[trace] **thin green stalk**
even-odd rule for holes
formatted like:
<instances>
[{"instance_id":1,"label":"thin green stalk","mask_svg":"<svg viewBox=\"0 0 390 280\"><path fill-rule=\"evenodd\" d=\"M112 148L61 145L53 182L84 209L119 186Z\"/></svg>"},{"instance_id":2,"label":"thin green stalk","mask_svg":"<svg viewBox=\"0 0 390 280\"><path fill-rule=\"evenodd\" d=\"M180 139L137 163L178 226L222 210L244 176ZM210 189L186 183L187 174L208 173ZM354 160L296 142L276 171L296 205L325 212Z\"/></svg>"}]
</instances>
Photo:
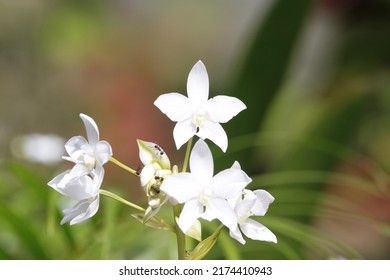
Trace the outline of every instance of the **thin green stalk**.
<instances>
[{"instance_id":1,"label":"thin green stalk","mask_svg":"<svg viewBox=\"0 0 390 280\"><path fill-rule=\"evenodd\" d=\"M132 174L136 176L139 176L139 173L135 170L122 163L116 159L112 157L108 160L111 162L124 169Z\"/></svg>"},{"instance_id":2,"label":"thin green stalk","mask_svg":"<svg viewBox=\"0 0 390 280\"><path fill-rule=\"evenodd\" d=\"M177 241L178 259L181 260L185 260L186 258L186 240L185 235L181 230L177 223L176 218L177 217L179 217L181 210L181 205L177 205L173 207L174 216L175 228L175 232Z\"/></svg>"},{"instance_id":3,"label":"thin green stalk","mask_svg":"<svg viewBox=\"0 0 390 280\"><path fill-rule=\"evenodd\" d=\"M139 211L143 212L147 211L145 209L137 205L130 202L115 194L106 190L100 189L99 193L103 195L107 196L118 201L135 209Z\"/></svg>"},{"instance_id":4,"label":"thin green stalk","mask_svg":"<svg viewBox=\"0 0 390 280\"><path fill-rule=\"evenodd\" d=\"M184 233L181 230L176 221L176 220L180 215L182 209L181 205L177 205L173 207L174 220L175 224L175 230L177 242L178 258L179 260L183 260L186 259L186 237ZM186 172L187 170L189 159L191 149L193 140L193 137L188 141L185 155L182 170L182 172Z\"/></svg>"},{"instance_id":5,"label":"thin green stalk","mask_svg":"<svg viewBox=\"0 0 390 280\"><path fill-rule=\"evenodd\" d=\"M185 156L182 169L182 172L186 172L187 170L189 159L191 149L193 140L193 137L191 137L188 142L187 145Z\"/></svg>"}]
</instances>

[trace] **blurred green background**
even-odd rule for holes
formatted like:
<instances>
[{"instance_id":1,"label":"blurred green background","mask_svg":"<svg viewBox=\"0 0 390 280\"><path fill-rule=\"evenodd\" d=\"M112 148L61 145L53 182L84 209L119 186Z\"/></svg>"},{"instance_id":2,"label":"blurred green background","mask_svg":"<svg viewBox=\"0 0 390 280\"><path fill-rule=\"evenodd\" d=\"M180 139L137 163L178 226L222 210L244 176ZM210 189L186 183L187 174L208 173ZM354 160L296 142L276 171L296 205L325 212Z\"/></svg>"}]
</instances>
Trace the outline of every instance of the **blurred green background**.
<instances>
[{"instance_id":1,"label":"blurred green background","mask_svg":"<svg viewBox=\"0 0 390 280\"><path fill-rule=\"evenodd\" d=\"M241 98L248 108L224 126L229 136L229 148L225 155L217 148L213 150L216 172L228 167L237 159L254 181L248 188L267 190L276 198L265 217L255 218L271 229L278 237L278 244L250 241L244 246L231 239L225 230L207 258L214 259L390 259L390 0L261 0L170 1L112 0L69 0L0 0L0 259L168 259L176 257L175 237L171 233L145 227L130 217L132 210L106 197L102 197L99 212L86 223L73 226L58 224L62 216L60 210L67 202L46 184L57 174L71 166L61 161L64 141L75 135L86 135L78 114L82 112L94 118L100 128L101 138L110 142L116 158L134 168L139 164L136 138L159 143L165 150L173 163L181 164L185 149L175 150L172 135L173 124L152 104L156 97L167 92L185 93L187 76L194 63L201 58L209 73L211 95L225 94ZM103 188L120 194L129 200L145 206L145 200L138 181L122 170L107 163ZM211 233L215 224L204 227L204 238ZM168 208L162 216L172 214Z\"/></svg>"}]
</instances>

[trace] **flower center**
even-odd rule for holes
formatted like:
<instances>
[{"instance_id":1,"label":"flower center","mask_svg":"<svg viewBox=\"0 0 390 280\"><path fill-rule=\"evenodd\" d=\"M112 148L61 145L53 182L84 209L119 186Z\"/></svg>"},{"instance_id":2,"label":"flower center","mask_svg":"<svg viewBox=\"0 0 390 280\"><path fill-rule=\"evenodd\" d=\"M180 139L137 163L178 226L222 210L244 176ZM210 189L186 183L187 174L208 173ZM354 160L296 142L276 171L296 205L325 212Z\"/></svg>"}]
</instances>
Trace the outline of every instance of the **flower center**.
<instances>
[{"instance_id":1,"label":"flower center","mask_svg":"<svg viewBox=\"0 0 390 280\"><path fill-rule=\"evenodd\" d=\"M207 207L210 199L213 197L213 193L210 189L206 189L205 191L200 194L199 199L199 200L202 205Z\"/></svg>"},{"instance_id":2,"label":"flower center","mask_svg":"<svg viewBox=\"0 0 390 280\"><path fill-rule=\"evenodd\" d=\"M80 156L79 160L83 162L85 166L89 169L93 169L95 166L96 162L96 158L87 153L85 153Z\"/></svg>"},{"instance_id":3,"label":"flower center","mask_svg":"<svg viewBox=\"0 0 390 280\"><path fill-rule=\"evenodd\" d=\"M203 127L204 122L207 120L208 120L209 116L207 112L202 110L200 112L194 113L192 115L192 121L195 126L199 128Z\"/></svg>"}]
</instances>

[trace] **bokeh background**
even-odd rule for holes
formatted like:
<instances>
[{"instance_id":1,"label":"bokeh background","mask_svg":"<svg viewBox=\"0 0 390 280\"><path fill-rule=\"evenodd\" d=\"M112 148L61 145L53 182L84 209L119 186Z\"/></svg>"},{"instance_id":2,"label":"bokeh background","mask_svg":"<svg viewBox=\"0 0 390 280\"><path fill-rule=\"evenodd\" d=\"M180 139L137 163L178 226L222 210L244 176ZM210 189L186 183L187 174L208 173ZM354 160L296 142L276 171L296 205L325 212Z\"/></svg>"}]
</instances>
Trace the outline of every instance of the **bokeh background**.
<instances>
[{"instance_id":1,"label":"bokeh background","mask_svg":"<svg viewBox=\"0 0 390 280\"><path fill-rule=\"evenodd\" d=\"M176 243L172 233L145 227L131 217L132 210L104 196L98 214L85 223L73 226L59 224L66 201L46 184L55 176L71 166L61 160L64 142L74 135L86 135L78 113L88 114L98 123L101 138L110 142L116 158L134 168L140 164L136 139L160 143L174 163L181 164L185 149L175 150L172 134L173 124L152 104L161 93L175 92L186 93L186 80L191 67L199 60L204 61L209 74L211 96L223 94L241 98L248 108L224 126L229 136L229 147L226 154L213 148L216 172L228 167L237 159L254 181L248 188L268 190L275 198L267 214L256 219L272 230L278 238L278 244L250 241L244 246L231 239L225 230L207 258L214 259L390 259L390 0L241 0L190 1L92 0L0 0L0 259L168 259L176 257ZM124 171L108 163L103 187L141 205L146 203L139 182ZM217 224L205 225L203 235L208 236ZM168 217L171 213L168 208L160 213Z\"/></svg>"}]
</instances>

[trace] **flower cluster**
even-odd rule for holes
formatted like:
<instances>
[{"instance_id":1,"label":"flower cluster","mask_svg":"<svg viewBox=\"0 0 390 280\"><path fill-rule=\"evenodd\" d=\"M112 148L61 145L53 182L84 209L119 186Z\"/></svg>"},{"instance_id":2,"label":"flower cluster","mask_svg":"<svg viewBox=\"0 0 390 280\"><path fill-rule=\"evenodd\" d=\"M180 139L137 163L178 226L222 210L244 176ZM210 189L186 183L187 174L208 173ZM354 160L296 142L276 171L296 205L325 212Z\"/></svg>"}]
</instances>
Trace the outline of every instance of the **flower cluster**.
<instances>
[{"instance_id":1,"label":"flower cluster","mask_svg":"<svg viewBox=\"0 0 390 280\"><path fill-rule=\"evenodd\" d=\"M124 165L112 157L112 151L109 143L99 140L99 131L93 119L83 114L79 114L87 131L87 140L81 136L75 136L68 141L65 146L68 156L62 157L76 165L56 177L47 184L58 192L77 201L73 207L63 211L65 215L61 223L69 222L73 224L80 223L91 217L97 212L99 205L99 194L110 193L101 189L104 173L103 165L110 160L140 178L140 184L144 190L148 201L148 206L146 210L127 201L125 203L143 212L142 222L148 224L151 219L162 229L166 224L168 229L179 228L185 234L201 241L201 219L208 221L218 220L229 229L230 236L245 245L244 235L252 239L273 242L277 242L275 235L263 225L251 218L253 216L263 216L274 199L267 191L245 189L253 181L241 168L238 162L234 162L232 167L214 174L213 156L205 139L208 139L217 145L225 153L228 147L228 138L221 124L227 122L247 107L243 102L234 97L220 95L209 99L209 82L206 66L199 60L190 71L187 82L187 96L177 93L169 93L159 96L154 103L169 118L176 123L173 134L177 150L187 142L188 148L181 173L176 165L172 165L164 150L157 143L137 140L142 169L134 170ZM175 213L175 219L173 227L157 218L158 211L167 202L181 211ZM199 138L192 148L192 140L195 136ZM190 172L186 171L188 162ZM112 194L112 198L118 197Z\"/></svg>"}]
</instances>

